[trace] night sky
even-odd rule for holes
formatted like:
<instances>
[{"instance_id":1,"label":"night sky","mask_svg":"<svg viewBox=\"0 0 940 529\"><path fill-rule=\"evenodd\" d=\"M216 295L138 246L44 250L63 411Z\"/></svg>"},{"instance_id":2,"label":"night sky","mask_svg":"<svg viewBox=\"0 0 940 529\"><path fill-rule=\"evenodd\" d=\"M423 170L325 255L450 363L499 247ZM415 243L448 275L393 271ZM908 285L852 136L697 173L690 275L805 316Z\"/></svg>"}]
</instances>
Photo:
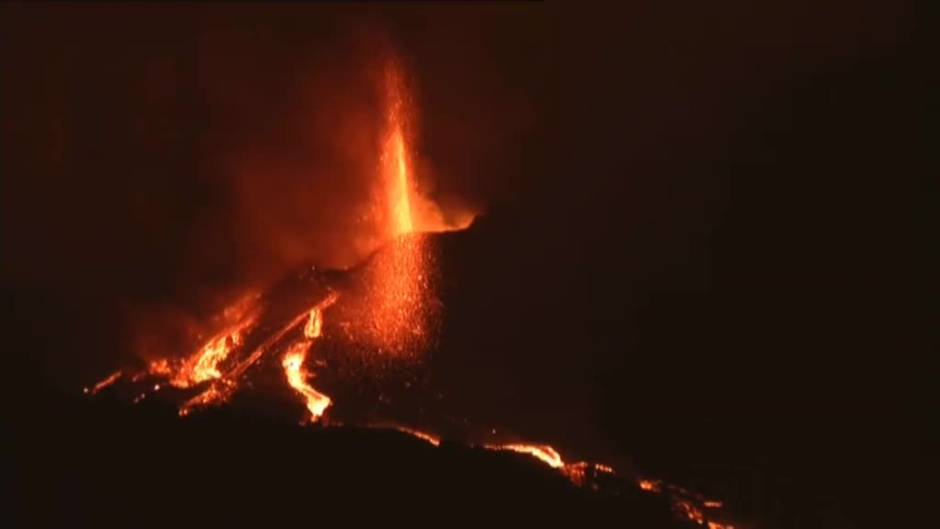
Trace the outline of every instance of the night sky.
<instances>
[{"instance_id":1,"label":"night sky","mask_svg":"<svg viewBox=\"0 0 940 529\"><path fill-rule=\"evenodd\" d=\"M306 6L302 5L3 5L2 10L2 242L7 374L19 396L16 416L29 425L86 385L134 358L133 340L142 323L176 311L203 318L240 287L268 284L305 263L344 267L359 257L348 243L357 228L353 213L368 182L378 100L369 83L373 66L391 49L402 59L415 91L422 182L439 200L483 211L473 228L439 243L446 322L433 360L458 413L591 456L617 458L661 475L707 483L748 481L784 503L750 506L772 526L797 527L793 512L826 518L830 527L873 526L907 514L873 500L897 492L886 484L928 464L926 435L936 426L935 373L926 356L928 318L921 308L936 297L924 277L935 248L925 249L932 195L918 181L927 174L928 144L921 132L928 109L925 60L912 52L921 32L913 6L801 2L758 8L744 1L683 7L652 2L601 12L539 4Z\"/></svg>"}]
</instances>

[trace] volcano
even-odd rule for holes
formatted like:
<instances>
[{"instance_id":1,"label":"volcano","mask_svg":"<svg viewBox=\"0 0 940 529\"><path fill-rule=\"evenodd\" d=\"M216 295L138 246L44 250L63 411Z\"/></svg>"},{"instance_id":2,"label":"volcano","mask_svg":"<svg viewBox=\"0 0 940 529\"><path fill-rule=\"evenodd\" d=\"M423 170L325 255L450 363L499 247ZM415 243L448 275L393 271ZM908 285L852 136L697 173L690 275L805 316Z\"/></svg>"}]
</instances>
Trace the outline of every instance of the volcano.
<instances>
[{"instance_id":1,"label":"volcano","mask_svg":"<svg viewBox=\"0 0 940 529\"><path fill-rule=\"evenodd\" d=\"M307 266L262 289L242 291L187 337L189 352L141 350L140 365L122 368L83 389L93 402L111 400L146 411L128 423L121 405L91 420L94 441L84 447L96 467L79 469L75 474L105 479L102 491L91 493L128 506L139 502L124 497L124 484L147 480L146 501L166 502L165 487L176 497L194 498L200 508L212 513L221 501L261 507L265 513L275 504L304 505L305 501L334 502L339 498L363 497L439 503L507 501L541 514L557 509L622 515L647 527L671 527L678 523L732 529L705 511L720 509L721 503L659 481L640 480L627 469L615 469L605 463L569 460L550 444L479 425L439 402L442 394L426 383L427 355L448 353L438 343L445 320L442 281L454 277L437 262L451 247L468 248L460 236L471 233L475 214L442 208L417 187L410 136L412 107L399 63L390 59L382 77L385 125L379 135L375 184L361 218L365 226L361 239L376 249L351 267L336 269ZM472 382L471 399L486 395L487 380L461 374ZM113 459L115 438L121 446L148 455ZM491 333L484 316L475 329L480 334ZM163 485L165 479L188 482L186 486ZM94 498L81 503L96 512ZM170 408L181 417L168 420Z\"/></svg>"}]
</instances>

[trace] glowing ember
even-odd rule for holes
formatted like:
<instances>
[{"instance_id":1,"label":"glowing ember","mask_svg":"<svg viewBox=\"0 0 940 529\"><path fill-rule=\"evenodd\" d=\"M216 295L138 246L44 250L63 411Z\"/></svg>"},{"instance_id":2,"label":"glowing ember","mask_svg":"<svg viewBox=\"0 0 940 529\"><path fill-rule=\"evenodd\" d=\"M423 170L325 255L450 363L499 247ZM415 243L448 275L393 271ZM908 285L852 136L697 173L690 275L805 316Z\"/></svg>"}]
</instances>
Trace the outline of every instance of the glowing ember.
<instances>
[{"instance_id":1,"label":"glowing ember","mask_svg":"<svg viewBox=\"0 0 940 529\"><path fill-rule=\"evenodd\" d=\"M113 384L122 377L123 372L119 370L113 373L104 379L97 383L91 388L85 387L83 390L84 393L94 395L103 389Z\"/></svg>"}]
</instances>

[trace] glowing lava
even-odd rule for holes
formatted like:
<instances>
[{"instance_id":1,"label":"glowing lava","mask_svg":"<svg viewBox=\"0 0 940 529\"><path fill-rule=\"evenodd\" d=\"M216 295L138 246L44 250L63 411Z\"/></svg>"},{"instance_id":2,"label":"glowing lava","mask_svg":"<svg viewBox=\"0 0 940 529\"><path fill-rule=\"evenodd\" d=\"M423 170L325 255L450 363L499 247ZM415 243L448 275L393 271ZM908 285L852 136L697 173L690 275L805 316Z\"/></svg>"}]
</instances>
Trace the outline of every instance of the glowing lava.
<instances>
[{"instance_id":1,"label":"glowing lava","mask_svg":"<svg viewBox=\"0 0 940 529\"><path fill-rule=\"evenodd\" d=\"M510 451L531 456L561 473L577 486L584 486L588 481L589 475L614 474L613 468L607 465L581 461L573 463L566 463L558 451L550 445L543 444L510 443L506 444L485 444L483 448L499 451Z\"/></svg>"},{"instance_id":2,"label":"glowing lava","mask_svg":"<svg viewBox=\"0 0 940 529\"><path fill-rule=\"evenodd\" d=\"M304 341L292 345L283 358L282 363L288 383L293 388L305 398L307 407L311 414L311 420L315 421L320 418L326 409L331 403L331 399L325 395L318 392L307 383L308 373L303 366L310 345Z\"/></svg>"},{"instance_id":3,"label":"glowing lava","mask_svg":"<svg viewBox=\"0 0 940 529\"><path fill-rule=\"evenodd\" d=\"M399 236L409 234L414 231L414 222L411 207L411 182L409 175L407 155L401 122L400 111L394 111L390 117L392 130L383 154L383 171L388 189L391 214L391 228L393 236ZM395 104L395 107L401 106L400 102Z\"/></svg>"},{"instance_id":4,"label":"glowing lava","mask_svg":"<svg viewBox=\"0 0 940 529\"><path fill-rule=\"evenodd\" d=\"M707 500L700 494L695 493L677 485L665 483L661 480L637 479L637 486L643 491L655 494L661 494L665 492L677 517L687 520L697 525L706 526L710 529L736 529L732 524L725 524L710 520L705 514L705 509L716 510L723 508L723 502L716 500Z\"/></svg>"},{"instance_id":5,"label":"glowing lava","mask_svg":"<svg viewBox=\"0 0 940 529\"><path fill-rule=\"evenodd\" d=\"M494 450L512 451L533 456L551 467L556 469L563 468L565 464L559 453L552 447L548 445L513 443L512 444L496 445L485 445L486 448Z\"/></svg>"},{"instance_id":6,"label":"glowing lava","mask_svg":"<svg viewBox=\"0 0 940 529\"><path fill-rule=\"evenodd\" d=\"M118 380L122 377L123 372L119 370L113 373L104 379L95 384L92 388L85 387L83 390L84 393L94 395L103 389L114 384Z\"/></svg>"},{"instance_id":7,"label":"glowing lava","mask_svg":"<svg viewBox=\"0 0 940 529\"><path fill-rule=\"evenodd\" d=\"M152 361L149 368L150 375L167 377L170 385L179 388L188 388L204 382L222 378L221 364L227 359L232 351L241 346L246 335L256 323L258 315L257 296L252 295L243 298L223 311L221 318L225 326L222 331L213 336L195 352L181 362L172 362L166 358Z\"/></svg>"},{"instance_id":8,"label":"glowing lava","mask_svg":"<svg viewBox=\"0 0 940 529\"><path fill-rule=\"evenodd\" d=\"M282 364L288 384L305 399L306 405L311 414L311 422L317 421L331 404L331 399L313 388L307 381L310 374L303 366L305 360L315 340L322 335L323 317L323 311L335 302L338 297L335 293L331 293L326 299L310 310L303 333L305 339L298 341L291 345L282 360Z\"/></svg>"},{"instance_id":9,"label":"glowing lava","mask_svg":"<svg viewBox=\"0 0 940 529\"><path fill-rule=\"evenodd\" d=\"M426 442L436 447L441 444L440 438L432 434L404 426L396 425L392 427L401 432L409 435Z\"/></svg>"},{"instance_id":10,"label":"glowing lava","mask_svg":"<svg viewBox=\"0 0 940 529\"><path fill-rule=\"evenodd\" d=\"M226 331L213 338L196 354L187 361L170 383L179 387L186 387L209 380L221 378L222 374L219 370L219 364L226 359L233 349L241 344L245 331L253 322L249 320L242 323L232 329Z\"/></svg>"}]
</instances>

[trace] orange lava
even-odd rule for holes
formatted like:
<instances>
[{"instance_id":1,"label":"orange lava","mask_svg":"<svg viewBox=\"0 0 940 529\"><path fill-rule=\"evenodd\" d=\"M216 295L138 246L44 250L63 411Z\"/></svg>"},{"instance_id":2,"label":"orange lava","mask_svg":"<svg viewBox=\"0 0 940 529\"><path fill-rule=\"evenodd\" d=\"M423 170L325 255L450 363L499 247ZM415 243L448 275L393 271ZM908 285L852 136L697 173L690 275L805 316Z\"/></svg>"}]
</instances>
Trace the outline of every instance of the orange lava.
<instances>
[{"instance_id":1,"label":"orange lava","mask_svg":"<svg viewBox=\"0 0 940 529\"><path fill-rule=\"evenodd\" d=\"M315 390L307 381L309 373L303 366L310 344L306 342L299 342L292 345L284 356L282 362L287 381L292 388L304 397L307 408L311 414L311 420L315 421L320 418L331 403L331 398Z\"/></svg>"},{"instance_id":2,"label":"orange lava","mask_svg":"<svg viewBox=\"0 0 940 529\"><path fill-rule=\"evenodd\" d=\"M257 296L246 296L222 312L221 319L224 324L223 330L214 335L195 352L180 362L174 362L165 358L152 361L147 369L151 375L165 377L170 385L179 388L188 388L204 382L222 378L221 364L226 361L232 351L241 346L247 334L255 324L258 316Z\"/></svg>"},{"instance_id":3,"label":"orange lava","mask_svg":"<svg viewBox=\"0 0 940 529\"><path fill-rule=\"evenodd\" d=\"M732 525L728 525L710 521L707 523L708 529L734 529L736 528Z\"/></svg>"},{"instance_id":4,"label":"orange lava","mask_svg":"<svg viewBox=\"0 0 940 529\"><path fill-rule=\"evenodd\" d=\"M188 359L170 382L177 387L188 387L208 380L221 378L222 374L219 370L219 364L227 358L234 348L241 345L245 332L249 326L253 324L253 320L246 320L214 337L201 348L201 350Z\"/></svg>"},{"instance_id":5,"label":"orange lava","mask_svg":"<svg viewBox=\"0 0 940 529\"><path fill-rule=\"evenodd\" d=\"M580 487L590 482L595 489L598 485L591 480L602 474L614 475L614 471L612 467L602 464L590 463L583 461L571 463L566 463L558 451L551 446L543 444L510 443L508 444L491 444L483 445L485 449L504 451L511 451L532 456L554 469L558 471L576 485Z\"/></svg>"},{"instance_id":6,"label":"orange lava","mask_svg":"<svg viewBox=\"0 0 940 529\"><path fill-rule=\"evenodd\" d=\"M512 451L530 455L540 460L551 467L556 469L563 468L565 464L560 454L552 447L548 445L517 443L499 445L485 445L486 449Z\"/></svg>"},{"instance_id":7,"label":"orange lava","mask_svg":"<svg viewBox=\"0 0 940 529\"><path fill-rule=\"evenodd\" d=\"M338 297L335 293L331 293L328 297L310 310L304 329L304 339L296 342L290 346L282 359L282 364L288 384L305 399L306 405L311 415L311 422L317 421L331 404L331 399L313 388L307 381L311 374L305 369L303 365L315 339L322 335L323 317L323 311L336 301Z\"/></svg>"},{"instance_id":8,"label":"orange lava","mask_svg":"<svg viewBox=\"0 0 940 529\"><path fill-rule=\"evenodd\" d=\"M208 406L217 405L227 401L235 387L231 384L211 384L208 388L183 403L179 410L179 415L182 417L189 415L194 409Z\"/></svg>"},{"instance_id":9,"label":"orange lava","mask_svg":"<svg viewBox=\"0 0 940 529\"><path fill-rule=\"evenodd\" d=\"M85 387L83 390L84 393L94 395L103 389L114 384L118 380L119 380L124 373L120 370L113 373L104 379L95 384L92 388Z\"/></svg>"},{"instance_id":10,"label":"orange lava","mask_svg":"<svg viewBox=\"0 0 940 529\"><path fill-rule=\"evenodd\" d=\"M441 444L440 438L432 434L411 428L397 425L393 427L399 431L420 439L436 447Z\"/></svg>"},{"instance_id":11,"label":"orange lava","mask_svg":"<svg viewBox=\"0 0 940 529\"><path fill-rule=\"evenodd\" d=\"M704 513L704 509L718 510L723 508L723 502L716 500L705 500L701 495L676 485L664 483L660 480L638 479L637 484L641 490L657 494L663 493L664 489L674 511L678 517L702 526L706 526L710 529L735 529L733 525L720 523L709 520Z\"/></svg>"},{"instance_id":12,"label":"orange lava","mask_svg":"<svg viewBox=\"0 0 940 529\"><path fill-rule=\"evenodd\" d=\"M682 500L675 500L673 504L675 509L683 516L689 520L703 526L705 522L705 518L701 510L688 501Z\"/></svg>"}]
</instances>

